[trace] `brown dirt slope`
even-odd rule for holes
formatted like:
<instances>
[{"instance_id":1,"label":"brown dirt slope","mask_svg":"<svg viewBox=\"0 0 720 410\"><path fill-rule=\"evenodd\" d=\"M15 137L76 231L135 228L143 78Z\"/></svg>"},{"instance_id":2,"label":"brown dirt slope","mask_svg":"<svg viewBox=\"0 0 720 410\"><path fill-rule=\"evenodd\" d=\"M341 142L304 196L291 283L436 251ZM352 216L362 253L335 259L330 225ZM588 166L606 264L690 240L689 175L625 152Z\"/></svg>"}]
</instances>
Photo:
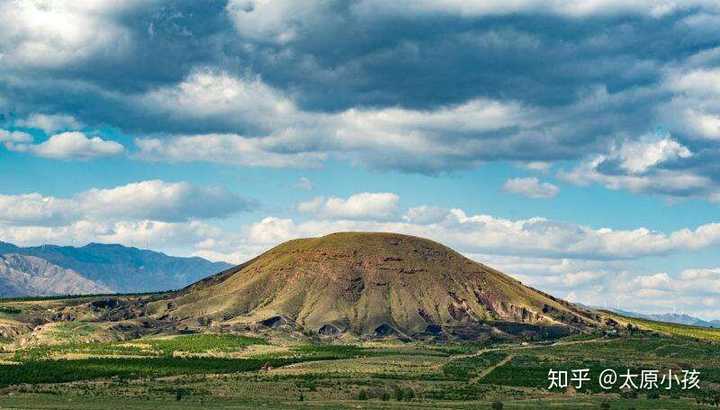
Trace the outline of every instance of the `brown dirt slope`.
<instances>
[{"instance_id":1,"label":"brown dirt slope","mask_svg":"<svg viewBox=\"0 0 720 410\"><path fill-rule=\"evenodd\" d=\"M598 316L528 287L500 272L471 260L440 244L426 239L399 234L354 232L333 234L318 238L293 240L280 245L244 264L203 280L150 306L150 313L156 317L192 325L223 324L227 326L245 324L272 326L284 325L308 332L327 335L342 334L383 336L393 334L404 336L453 333L457 334L479 332L514 333L552 328L572 332L599 326Z\"/></svg>"}]
</instances>

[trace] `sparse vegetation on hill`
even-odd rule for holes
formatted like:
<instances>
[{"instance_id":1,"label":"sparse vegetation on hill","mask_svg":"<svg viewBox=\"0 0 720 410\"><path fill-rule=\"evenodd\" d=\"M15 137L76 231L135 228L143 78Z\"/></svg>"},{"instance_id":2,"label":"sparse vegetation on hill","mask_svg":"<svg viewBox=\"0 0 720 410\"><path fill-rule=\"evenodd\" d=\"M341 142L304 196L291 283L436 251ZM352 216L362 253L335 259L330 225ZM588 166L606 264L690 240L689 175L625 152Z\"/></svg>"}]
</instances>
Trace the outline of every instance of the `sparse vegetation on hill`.
<instances>
[{"instance_id":1,"label":"sparse vegetation on hill","mask_svg":"<svg viewBox=\"0 0 720 410\"><path fill-rule=\"evenodd\" d=\"M600 317L526 286L496 270L470 260L442 245L425 239L404 235L376 233L339 233L318 238L294 240L278 246L245 264L199 282L166 299L151 303L149 310L153 316L178 320L190 328L211 323L220 326L249 326L284 327L322 336L338 336L346 333L358 336L393 336L404 338L457 336L471 340L499 336L533 339L561 336L601 326Z\"/></svg>"}]
</instances>

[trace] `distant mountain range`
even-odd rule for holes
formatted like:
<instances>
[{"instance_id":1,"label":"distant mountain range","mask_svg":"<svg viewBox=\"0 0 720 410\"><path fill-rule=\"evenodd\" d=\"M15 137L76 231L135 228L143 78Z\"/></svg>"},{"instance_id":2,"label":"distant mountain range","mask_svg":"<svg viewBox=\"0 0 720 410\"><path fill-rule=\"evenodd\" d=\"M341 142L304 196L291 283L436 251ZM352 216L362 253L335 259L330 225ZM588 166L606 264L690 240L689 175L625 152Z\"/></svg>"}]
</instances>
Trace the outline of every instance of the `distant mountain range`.
<instances>
[{"instance_id":1,"label":"distant mountain range","mask_svg":"<svg viewBox=\"0 0 720 410\"><path fill-rule=\"evenodd\" d=\"M614 311L625 316L643 319L672 323L704 327L709 327L720 328L720 320L707 321L702 319L685 314L668 313L662 314L645 314L617 309L611 309Z\"/></svg>"},{"instance_id":2,"label":"distant mountain range","mask_svg":"<svg viewBox=\"0 0 720 410\"><path fill-rule=\"evenodd\" d=\"M0 241L0 297L36 296L97 293L135 293L179 289L207 276L229 268L233 265L222 262L213 262L197 257L173 257L157 252L118 245L92 243L82 247L45 245L36 247L21 247Z\"/></svg>"}]
</instances>

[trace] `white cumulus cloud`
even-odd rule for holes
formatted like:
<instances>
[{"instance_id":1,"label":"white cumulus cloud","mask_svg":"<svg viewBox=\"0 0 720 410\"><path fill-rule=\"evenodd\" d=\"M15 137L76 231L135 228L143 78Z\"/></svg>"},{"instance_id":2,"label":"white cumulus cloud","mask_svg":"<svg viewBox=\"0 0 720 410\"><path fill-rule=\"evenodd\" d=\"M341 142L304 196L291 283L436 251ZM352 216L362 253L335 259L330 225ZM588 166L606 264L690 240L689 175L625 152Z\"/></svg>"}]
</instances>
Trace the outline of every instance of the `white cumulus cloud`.
<instances>
[{"instance_id":1,"label":"white cumulus cloud","mask_svg":"<svg viewBox=\"0 0 720 410\"><path fill-rule=\"evenodd\" d=\"M99 137L89 137L81 132L75 131L59 133L51 136L44 142L33 144L34 138L29 134L17 131L11 132L0 129L0 142L3 142L6 148L13 151L30 153L42 157L55 159L74 160L86 160L99 157L115 156L125 152L124 146L117 142L103 139Z\"/></svg>"},{"instance_id":2,"label":"white cumulus cloud","mask_svg":"<svg viewBox=\"0 0 720 410\"><path fill-rule=\"evenodd\" d=\"M323 217L337 219L386 219L392 217L397 210L399 196L393 193L369 193L365 192L352 195L347 198L330 197L326 199L322 197L318 197L310 201L299 203L297 207L299 212L315 214Z\"/></svg>"},{"instance_id":3,"label":"white cumulus cloud","mask_svg":"<svg viewBox=\"0 0 720 410\"><path fill-rule=\"evenodd\" d=\"M209 135L179 136L169 139L158 139L154 138L136 139L135 143L139 149L138 156L144 160L153 161L182 162L198 161L215 162L237 165L248 166L279 167L302 167L306 168L319 166L326 157L324 153L304 152L274 152L268 149L268 140L260 138L249 138L233 134L207 134Z\"/></svg>"},{"instance_id":4,"label":"white cumulus cloud","mask_svg":"<svg viewBox=\"0 0 720 410\"><path fill-rule=\"evenodd\" d=\"M89 159L99 157L112 156L122 154L125 150L122 144L113 141L105 140L99 137L89 137L81 132L73 131L75 132L65 132L53 135L47 140L39 144L24 146L22 150L26 150L42 157L58 159Z\"/></svg>"},{"instance_id":5,"label":"white cumulus cloud","mask_svg":"<svg viewBox=\"0 0 720 410\"><path fill-rule=\"evenodd\" d=\"M16 125L20 127L40 129L49 134L55 133L59 131L70 130L76 130L82 128L83 124L73 117L74 116L59 114L48 114L34 113L26 118L16 121Z\"/></svg>"},{"instance_id":6,"label":"white cumulus cloud","mask_svg":"<svg viewBox=\"0 0 720 410\"><path fill-rule=\"evenodd\" d=\"M673 131L686 134L691 138L703 139L715 141L720 140L720 105L717 100L720 96L720 68L705 68L693 67L691 62L690 67L686 68L671 70L665 80L665 87L674 94L672 99L658 107L659 116L666 118Z\"/></svg>"},{"instance_id":7,"label":"white cumulus cloud","mask_svg":"<svg viewBox=\"0 0 720 410\"><path fill-rule=\"evenodd\" d=\"M258 77L237 76L221 71L205 69L193 71L181 84L156 89L137 97L137 104L151 112L194 124L204 123L206 128L220 128L234 130L228 133L208 133L136 140L142 159L170 161L207 161L252 166L294 166L303 167L316 165L332 154L375 167L396 167L412 170L422 169L430 172L443 169L451 163L458 167L481 163L474 153L498 152L508 155L516 138L503 140L480 138L507 128L520 129L537 125L544 118L532 108L513 102L480 98L431 110L419 110L394 107L379 109L352 108L336 113L307 112L300 109L292 97L267 85Z\"/></svg>"},{"instance_id":8,"label":"white cumulus cloud","mask_svg":"<svg viewBox=\"0 0 720 410\"><path fill-rule=\"evenodd\" d=\"M521 195L531 198L541 198L546 199L555 197L559 192L559 188L553 184L545 182L540 182L536 177L531 177L527 178L513 178L506 181L503 186L503 191Z\"/></svg>"},{"instance_id":9,"label":"white cumulus cloud","mask_svg":"<svg viewBox=\"0 0 720 410\"><path fill-rule=\"evenodd\" d=\"M669 0L641 0L629 2L618 0L515 0L511 1L505 0L402 0L391 2L384 2L380 0L360 0L353 5L357 14L366 16L391 15L435 15L439 14L466 17L496 16L514 14L550 14L577 18L595 16L605 16L623 14L633 14L659 17L675 11L698 7L703 7L709 10L717 10L717 5L710 1L700 0L677 1Z\"/></svg>"},{"instance_id":10,"label":"white cumulus cloud","mask_svg":"<svg viewBox=\"0 0 720 410\"><path fill-rule=\"evenodd\" d=\"M582 185L597 183L614 190L623 189L638 193L652 193L674 198L696 197L713 201L720 192L720 185L709 176L691 167L683 166L683 161L687 161L695 155L691 150L668 135L662 136L645 137L635 140L627 140L618 146L612 146L608 152L587 158L572 170L559 172L558 177L573 184Z\"/></svg>"},{"instance_id":11,"label":"white cumulus cloud","mask_svg":"<svg viewBox=\"0 0 720 410\"><path fill-rule=\"evenodd\" d=\"M22 145L33 141L33 137L29 134L24 132L18 131L9 131L0 129L0 141L7 149L12 150L18 150L18 145Z\"/></svg>"},{"instance_id":12,"label":"white cumulus cloud","mask_svg":"<svg viewBox=\"0 0 720 410\"><path fill-rule=\"evenodd\" d=\"M135 0L125 1L112 0L104 1L92 0L74 1L52 0L9 0L0 2L0 19L3 23L3 30L0 30L0 48L5 64L17 67L29 67L52 68L83 61L100 50L112 47L113 55L119 56L130 44L130 32L117 22L114 15L143 3Z\"/></svg>"},{"instance_id":13,"label":"white cumulus cloud","mask_svg":"<svg viewBox=\"0 0 720 410\"><path fill-rule=\"evenodd\" d=\"M682 229L668 233L658 232L642 227L634 229L617 230L608 228L597 228L536 218L513 220L480 214L470 215L459 209L445 210L444 217L439 209L427 209L414 208L395 219L386 216L395 206L384 206L382 211L368 212L368 207L358 212L360 201L350 201L352 197L335 201L339 206L328 206L328 199L320 198L298 204L299 211L312 214L315 218L301 222L288 218L282 219L281 229L267 229L276 233L270 237L287 240L300 237L316 236L339 231L371 231L398 232L430 238L449 245L468 253L580 259L585 260L622 260L684 252L720 245L720 223L709 223L693 229ZM266 221L252 226L258 233L266 228ZM349 211L344 205L349 202L355 205ZM279 221L272 218L274 225Z\"/></svg>"},{"instance_id":14,"label":"white cumulus cloud","mask_svg":"<svg viewBox=\"0 0 720 410\"><path fill-rule=\"evenodd\" d=\"M646 137L636 141L627 141L624 143L611 154L611 158L616 157L620 160L620 166L625 170L633 174L638 174L646 172L650 168L662 163L675 160L688 158L692 156L692 152L686 147L674 140L669 136L665 136L661 138L650 138Z\"/></svg>"},{"instance_id":15,"label":"white cumulus cloud","mask_svg":"<svg viewBox=\"0 0 720 410\"><path fill-rule=\"evenodd\" d=\"M253 208L254 202L219 188L196 187L185 182L170 183L158 180L149 180L107 189L91 189L66 198L47 196L36 193L17 195L0 195L0 223L19 225L55 226L89 220L101 221L148 220L171 222L196 219L223 217Z\"/></svg>"}]
</instances>

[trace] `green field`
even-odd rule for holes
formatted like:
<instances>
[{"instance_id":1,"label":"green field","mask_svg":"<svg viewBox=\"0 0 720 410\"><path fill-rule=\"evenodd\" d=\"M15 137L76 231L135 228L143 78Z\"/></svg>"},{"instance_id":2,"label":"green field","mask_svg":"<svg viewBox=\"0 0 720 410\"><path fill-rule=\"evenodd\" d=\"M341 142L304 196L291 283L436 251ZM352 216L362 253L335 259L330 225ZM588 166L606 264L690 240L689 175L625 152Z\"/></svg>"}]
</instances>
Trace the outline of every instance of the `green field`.
<instances>
[{"instance_id":1,"label":"green field","mask_svg":"<svg viewBox=\"0 0 720 410\"><path fill-rule=\"evenodd\" d=\"M422 408L473 409L477 408L532 409L556 408L621 409L691 409L712 408L720 398L720 358L717 344L710 340L638 331L631 335L615 338L598 336L561 340L552 344L481 345L457 343L446 345L393 341L359 342L342 344L314 343L275 335L267 338L230 334L199 334L140 338L136 340L101 343L84 343L22 348L5 354L6 363L0 366L0 408L37 408L72 409L111 408L121 404L125 409L182 408ZM690 391L679 390L628 393L615 390L605 393L592 384L583 390L547 390L549 369L572 369L586 366L596 372L604 368L669 369L695 368L701 370L701 388Z\"/></svg>"},{"instance_id":2,"label":"green field","mask_svg":"<svg viewBox=\"0 0 720 410\"><path fill-rule=\"evenodd\" d=\"M640 328L672 336L679 336L714 341L720 342L720 329L712 328L708 328L670 323L653 321L622 316L616 314L612 314L613 316L620 317L622 320L629 321Z\"/></svg>"}]
</instances>

